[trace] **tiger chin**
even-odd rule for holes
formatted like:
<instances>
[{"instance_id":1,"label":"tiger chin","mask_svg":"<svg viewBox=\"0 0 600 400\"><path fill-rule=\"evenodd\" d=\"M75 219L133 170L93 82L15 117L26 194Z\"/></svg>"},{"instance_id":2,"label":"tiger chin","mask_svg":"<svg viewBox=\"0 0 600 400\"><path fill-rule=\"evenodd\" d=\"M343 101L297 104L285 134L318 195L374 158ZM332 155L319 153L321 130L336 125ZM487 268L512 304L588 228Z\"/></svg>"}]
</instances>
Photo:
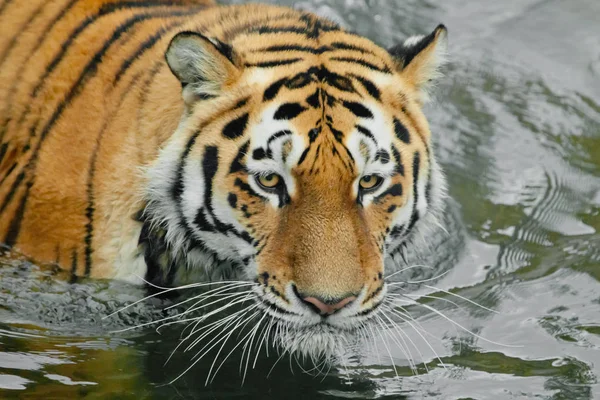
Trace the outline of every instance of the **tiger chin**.
<instances>
[{"instance_id":1,"label":"tiger chin","mask_svg":"<svg viewBox=\"0 0 600 400\"><path fill-rule=\"evenodd\" d=\"M442 24L427 36L414 36L388 50L311 13L265 5L215 6L209 1L152 1L138 2L37 0L25 3L7 2L0 9L1 80L8 83L0 87L0 240L39 262L56 264L77 277L119 279L170 287L193 283L239 280L251 283L250 296L260 313L272 323L274 342L289 352L315 358L336 356L374 319L387 298L386 276L406 266L393 257L407 247L423 246L443 210L446 183L434 155L428 123L421 109L446 59L446 29Z\"/></svg>"}]
</instances>

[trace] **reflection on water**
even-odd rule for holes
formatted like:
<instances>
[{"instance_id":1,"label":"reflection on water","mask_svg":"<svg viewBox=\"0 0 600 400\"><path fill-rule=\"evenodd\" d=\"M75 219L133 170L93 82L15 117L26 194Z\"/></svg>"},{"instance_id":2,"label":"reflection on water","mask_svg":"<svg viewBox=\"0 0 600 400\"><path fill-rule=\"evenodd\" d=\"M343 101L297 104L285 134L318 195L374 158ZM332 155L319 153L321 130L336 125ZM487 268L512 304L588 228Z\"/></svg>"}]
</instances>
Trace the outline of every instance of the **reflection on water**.
<instances>
[{"instance_id":1,"label":"reflection on water","mask_svg":"<svg viewBox=\"0 0 600 400\"><path fill-rule=\"evenodd\" d=\"M423 286L414 293L438 297L422 300L441 314L416 305L409 308L422 330L404 326L407 339L415 342L419 351L412 349L419 374L414 376L403 353L368 346L323 377L313 378L291 360L279 361L277 354L261 355L241 386L238 359L228 361L211 386L203 386L211 363L200 364L174 384L164 385L190 363L188 355L176 354L168 364L163 365L178 340L178 329L163 330L161 336L151 329L124 334L106 333L127 324L132 314L146 321L163 314L140 308L109 322L97 318L142 295L113 283L93 282L70 287L47 277L45 273L27 287L14 283L34 266L5 258L0 282L0 398L89 398L340 398L525 399L600 399L600 120L600 41L597 26L600 3L594 0L572 2L512 0L502 2L401 0L285 1L270 2L292 4L323 14L387 47L409 34L429 32L440 21L449 26L453 62L437 92L438 101L427 109L440 156L469 236L462 259L432 289ZM446 289L497 311L491 312L445 294ZM12 291L29 291L35 301L21 304ZM475 335L454 326L444 318L451 318Z\"/></svg>"}]
</instances>

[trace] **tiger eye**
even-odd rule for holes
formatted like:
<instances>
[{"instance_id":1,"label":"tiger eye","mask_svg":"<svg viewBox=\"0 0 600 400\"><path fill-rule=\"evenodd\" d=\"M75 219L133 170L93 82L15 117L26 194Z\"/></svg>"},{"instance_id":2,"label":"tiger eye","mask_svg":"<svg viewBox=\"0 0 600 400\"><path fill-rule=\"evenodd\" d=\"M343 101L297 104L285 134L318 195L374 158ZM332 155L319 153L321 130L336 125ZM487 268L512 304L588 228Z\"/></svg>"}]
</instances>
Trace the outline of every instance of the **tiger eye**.
<instances>
[{"instance_id":1,"label":"tiger eye","mask_svg":"<svg viewBox=\"0 0 600 400\"><path fill-rule=\"evenodd\" d=\"M367 175L362 177L359 183L361 189L366 190L372 190L379 186L382 183L383 179L382 177L375 175Z\"/></svg>"},{"instance_id":2,"label":"tiger eye","mask_svg":"<svg viewBox=\"0 0 600 400\"><path fill-rule=\"evenodd\" d=\"M277 186L279 184L280 180L280 176L272 173L264 176L259 176L257 180L260 185L266 188L273 188Z\"/></svg>"}]
</instances>

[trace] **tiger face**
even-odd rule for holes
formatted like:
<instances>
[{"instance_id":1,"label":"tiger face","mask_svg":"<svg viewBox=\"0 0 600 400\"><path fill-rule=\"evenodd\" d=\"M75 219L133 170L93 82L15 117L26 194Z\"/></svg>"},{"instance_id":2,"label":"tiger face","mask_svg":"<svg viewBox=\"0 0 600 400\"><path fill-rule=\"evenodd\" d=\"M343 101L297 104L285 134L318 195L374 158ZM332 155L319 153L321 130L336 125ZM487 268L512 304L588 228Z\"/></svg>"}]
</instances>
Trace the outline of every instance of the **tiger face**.
<instances>
[{"instance_id":1,"label":"tiger face","mask_svg":"<svg viewBox=\"0 0 600 400\"><path fill-rule=\"evenodd\" d=\"M191 31L175 35L166 53L167 64L181 83L185 109L178 128L148 172L147 213L166 230L167 240L190 270L206 270L212 276L239 276L257 283L252 292L257 305L281 327L277 340L289 350L313 356L330 354L340 347L340 336L350 335L375 316L386 295L385 275L397 268L389 257L425 234L441 207L445 183L430 146L430 132L421 108L430 85L444 60L446 31L441 24L431 35L414 37L388 51L359 36L342 31L336 25L311 17L317 33L300 45L292 33L254 32L238 35L232 44Z\"/></svg>"}]
</instances>

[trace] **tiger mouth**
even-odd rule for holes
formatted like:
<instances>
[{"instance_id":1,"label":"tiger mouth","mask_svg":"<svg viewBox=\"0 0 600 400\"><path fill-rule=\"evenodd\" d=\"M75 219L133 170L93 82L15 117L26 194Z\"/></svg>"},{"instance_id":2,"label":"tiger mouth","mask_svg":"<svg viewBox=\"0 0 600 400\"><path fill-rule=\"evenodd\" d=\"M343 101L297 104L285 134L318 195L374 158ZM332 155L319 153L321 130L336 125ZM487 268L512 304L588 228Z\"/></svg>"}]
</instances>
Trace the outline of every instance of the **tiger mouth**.
<instances>
[{"instance_id":1,"label":"tiger mouth","mask_svg":"<svg viewBox=\"0 0 600 400\"><path fill-rule=\"evenodd\" d=\"M385 285L383 289L379 290L375 299L363 290L363 293L351 303L351 309L342 308L330 314L321 314L314 308L309 305L298 302L299 309L292 309L282 306L283 302L278 303L268 297L263 288L256 289L256 296L254 300L261 309L272 318L277 320L280 323L285 324L298 335L314 333L316 331L323 332L353 334L362 326L369 323L371 319L375 318L380 306L384 303L385 295ZM361 306L367 297L371 297L373 301L369 307L361 310ZM295 287L292 284L287 291L291 294L296 292Z\"/></svg>"}]
</instances>

